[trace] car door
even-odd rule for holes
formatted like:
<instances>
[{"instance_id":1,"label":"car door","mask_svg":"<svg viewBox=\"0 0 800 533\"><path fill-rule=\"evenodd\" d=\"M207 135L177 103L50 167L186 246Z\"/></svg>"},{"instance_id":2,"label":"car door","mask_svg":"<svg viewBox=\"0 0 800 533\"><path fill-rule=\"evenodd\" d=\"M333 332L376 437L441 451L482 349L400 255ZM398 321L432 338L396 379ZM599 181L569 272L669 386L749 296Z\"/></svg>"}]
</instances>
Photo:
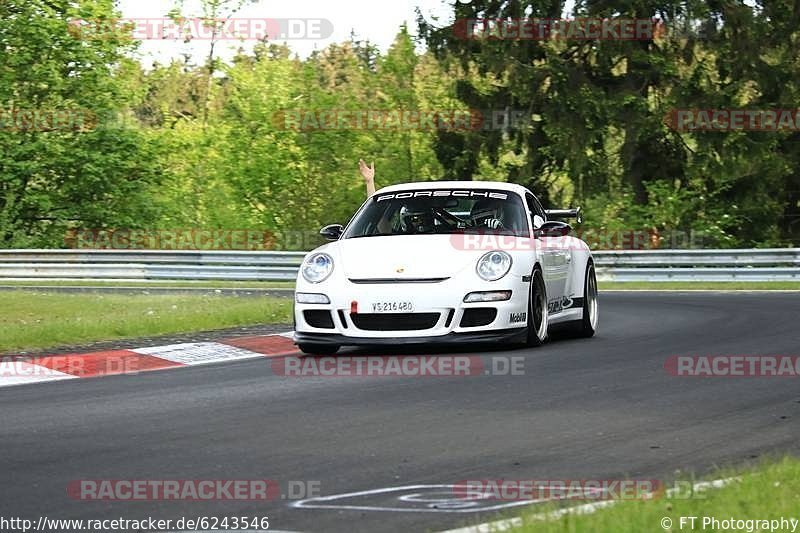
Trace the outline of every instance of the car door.
<instances>
[{"instance_id":1,"label":"car door","mask_svg":"<svg viewBox=\"0 0 800 533\"><path fill-rule=\"evenodd\" d=\"M536 235L538 245L537 247L540 251L544 279L547 291L549 314L558 314L562 308L562 302L566 286L571 258L565 239L561 237L552 237L541 235ZM530 214L532 227L537 230L537 225L534 221L536 217L540 217L541 222L546 221L546 214L538 199L530 193L526 193L526 202Z\"/></svg>"}]
</instances>

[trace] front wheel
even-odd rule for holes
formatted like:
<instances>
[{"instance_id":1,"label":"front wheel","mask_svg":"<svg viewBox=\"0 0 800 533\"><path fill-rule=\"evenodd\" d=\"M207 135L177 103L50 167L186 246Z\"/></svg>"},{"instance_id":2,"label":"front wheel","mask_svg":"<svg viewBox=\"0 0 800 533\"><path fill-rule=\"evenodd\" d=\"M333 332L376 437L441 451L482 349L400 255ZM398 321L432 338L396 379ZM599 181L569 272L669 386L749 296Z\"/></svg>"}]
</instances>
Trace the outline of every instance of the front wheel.
<instances>
[{"instance_id":1,"label":"front wheel","mask_svg":"<svg viewBox=\"0 0 800 533\"><path fill-rule=\"evenodd\" d=\"M528 333L527 338L527 345L534 347L542 345L547 339L548 331L548 311L546 289L543 277L541 270L537 268L534 272L531 281L531 286L529 296L527 324Z\"/></svg>"},{"instance_id":2,"label":"front wheel","mask_svg":"<svg viewBox=\"0 0 800 533\"><path fill-rule=\"evenodd\" d=\"M336 345L320 344L301 343L297 345L300 350L304 353L310 355L330 355L336 353L340 347Z\"/></svg>"},{"instance_id":3,"label":"front wheel","mask_svg":"<svg viewBox=\"0 0 800 533\"><path fill-rule=\"evenodd\" d=\"M590 262L587 266L585 277L583 300L583 313L581 319L568 324L568 329L572 336L577 337L588 338L593 336L597 330L599 314L597 282L594 265Z\"/></svg>"}]
</instances>

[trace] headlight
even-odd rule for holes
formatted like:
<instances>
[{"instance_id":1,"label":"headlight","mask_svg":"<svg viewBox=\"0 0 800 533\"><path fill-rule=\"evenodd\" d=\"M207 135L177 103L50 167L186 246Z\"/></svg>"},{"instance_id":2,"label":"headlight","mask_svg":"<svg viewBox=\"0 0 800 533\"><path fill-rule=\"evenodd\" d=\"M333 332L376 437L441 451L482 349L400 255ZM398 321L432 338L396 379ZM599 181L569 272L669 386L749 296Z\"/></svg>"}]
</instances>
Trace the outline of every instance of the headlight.
<instances>
[{"instance_id":1,"label":"headlight","mask_svg":"<svg viewBox=\"0 0 800 533\"><path fill-rule=\"evenodd\" d=\"M304 262L301 268L302 275L309 283L318 283L324 281L331 273L333 269L333 260L328 254L322 253L316 253L309 256Z\"/></svg>"},{"instance_id":2,"label":"headlight","mask_svg":"<svg viewBox=\"0 0 800 533\"><path fill-rule=\"evenodd\" d=\"M508 273L511 267L512 259L508 253L501 251L493 251L485 254L480 258L477 264L476 271L481 278L487 281L494 281L500 279Z\"/></svg>"}]
</instances>

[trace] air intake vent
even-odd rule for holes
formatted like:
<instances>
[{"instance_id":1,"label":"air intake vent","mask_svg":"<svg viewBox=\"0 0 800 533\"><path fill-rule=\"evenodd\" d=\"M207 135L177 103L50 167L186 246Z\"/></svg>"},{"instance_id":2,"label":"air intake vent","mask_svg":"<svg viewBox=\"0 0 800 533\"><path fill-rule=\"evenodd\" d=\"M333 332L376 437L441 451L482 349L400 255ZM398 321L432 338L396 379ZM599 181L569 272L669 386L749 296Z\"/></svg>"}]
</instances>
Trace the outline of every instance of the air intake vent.
<instances>
[{"instance_id":1,"label":"air intake vent","mask_svg":"<svg viewBox=\"0 0 800 533\"><path fill-rule=\"evenodd\" d=\"M310 326L318 328L330 329L334 329L334 323L330 311L324 310L305 310L303 313L305 320Z\"/></svg>"},{"instance_id":2,"label":"air intake vent","mask_svg":"<svg viewBox=\"0 0 800 533\"><path fill-rule=\"evenodd\" d=\"M358 329L374 331L406 331L431 329L436 325L440 317L440 313L377 313L375 314L351 314L351 319Z\"/></svg>"},{"instance_id":3,"label":"air intake vent","mask_svg":"<svg viewBox=\"0 0 800 533\"><path fill-rule=\"evenodd\" d=\"M487 325L493 322L497 315L497 310L494 308L469 308L464 311L460 324L461 327L474 327Z\"/></svg>"}]
</instances>

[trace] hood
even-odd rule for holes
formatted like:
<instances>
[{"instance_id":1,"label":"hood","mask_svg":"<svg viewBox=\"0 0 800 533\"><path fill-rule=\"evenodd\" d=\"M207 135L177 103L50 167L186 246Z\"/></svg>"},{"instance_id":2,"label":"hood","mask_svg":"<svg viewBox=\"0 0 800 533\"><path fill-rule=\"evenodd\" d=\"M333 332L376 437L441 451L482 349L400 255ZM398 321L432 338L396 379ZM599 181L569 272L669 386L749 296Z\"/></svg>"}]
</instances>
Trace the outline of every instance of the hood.
<instances>
[{"instance_id":1,"label":"hood","mask_svg":"<svg viewBox=\"0 0 800 533\"><path fill-rule=\"evenodd\" d=\"M450 235L404 235L400 236L370 237L344 239L331 244L347 278L354 279L415 279L452 277L465 269L474 269L478 258L485 252L460 250L454 245Z\"/></svg>"}]
</instances>

